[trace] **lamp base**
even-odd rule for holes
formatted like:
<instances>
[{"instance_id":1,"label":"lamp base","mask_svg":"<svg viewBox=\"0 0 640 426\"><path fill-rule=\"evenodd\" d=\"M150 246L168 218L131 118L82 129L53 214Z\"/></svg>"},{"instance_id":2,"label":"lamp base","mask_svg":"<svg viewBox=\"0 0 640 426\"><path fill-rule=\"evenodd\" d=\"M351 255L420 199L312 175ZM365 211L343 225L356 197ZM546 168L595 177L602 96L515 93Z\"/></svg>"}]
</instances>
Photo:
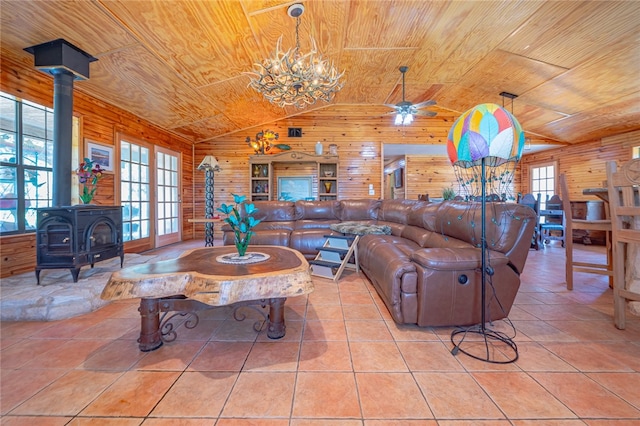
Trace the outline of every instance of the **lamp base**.
<instances>
[{"instance_id":1,"label":"lamp base","mask_svg":"<svg viewBox=\"0 0 640 426\"><path fill-rule=\"evenodd\" d=\"M454 346L451 352L454 356L461 352L473 358L486 362L498 364L508 364L516 361L519 357L516 343L508 336L501 332L487 329L482 324L463 329L453 330L451 334L451 341ZM463 349L462 345L466 346Z\"/></svg>"}]
</instances>

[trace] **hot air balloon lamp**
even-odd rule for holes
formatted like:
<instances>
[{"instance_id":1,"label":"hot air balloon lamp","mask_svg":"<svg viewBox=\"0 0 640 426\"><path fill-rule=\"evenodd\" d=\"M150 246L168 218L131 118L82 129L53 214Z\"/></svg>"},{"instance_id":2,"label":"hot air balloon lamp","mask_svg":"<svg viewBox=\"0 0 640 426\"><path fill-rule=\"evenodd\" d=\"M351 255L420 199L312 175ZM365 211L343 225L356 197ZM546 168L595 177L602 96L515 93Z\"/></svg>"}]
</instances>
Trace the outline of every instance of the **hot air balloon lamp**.
<instances>
[{"instance_id":1,"label":"hot air balloon lamp","mask_svg":"<svg viewBox=\"0 0 640 426\"><path fill-rule=\"evenodd\" d=\"M486 103L475 106L461 115L454 123L449 132L447 144L447 151L461 187L469 191L468 202L481 202L481 240L479 246L481 250L481 323L467 328L458 328L451 333L451 341L454 346L451 352L455 355L460 352L482 361L503 364L518 360L518 351L517 346L511 337L501 331L486 327L486 293L492 274L486 238L487 194L488 183L492 190L496 186L511 184L517 163L522 155L525 141L524 132L515 117L504 108L492 103ZM475 338L464 340L474 334L482 336L484 345ZM513 100L517 96L502 96ZM501 200L505 201L504 194Z\"/></svg>"}]
</instances>

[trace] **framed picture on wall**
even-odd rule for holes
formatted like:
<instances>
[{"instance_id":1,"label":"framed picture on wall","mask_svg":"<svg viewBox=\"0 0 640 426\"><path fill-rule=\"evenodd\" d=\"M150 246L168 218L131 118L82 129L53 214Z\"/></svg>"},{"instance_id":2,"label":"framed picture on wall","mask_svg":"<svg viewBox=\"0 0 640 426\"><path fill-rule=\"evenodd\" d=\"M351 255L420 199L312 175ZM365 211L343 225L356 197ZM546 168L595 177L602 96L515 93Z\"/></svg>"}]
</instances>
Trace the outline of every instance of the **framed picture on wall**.
<instances>
[{"instance_id":1,"label":"framed picture on wall","mask_svg":"<svg viewBox=\"0 0 640 426\"><path fill-rule=\"evenodd\" d=\"M394 187L397 188L402 188L403 186L403 168L399 168L394 170Z\"/></svg>"},{"instance_id":2,"label":"framed picture on wall","mask_svg":"<svg viewBox=\"0 0 640 426\"><path fill-rule=\"evenodd\" d=\"M312 177L278 177L278 200L291 201L304 200L312 197Z\"/></svg>"},{"instance_id":3,"label":"framed picture on wall","mask_svg":"<svg viewBox=\"0 0 640 426\"><path fill-rule=\"evenodd\" d=\"M107 173L114 173L114 162L113 147L106 145L87 139L85 139L86 148L85 151L85 158L88 158L96 164L99 164L102 169Z\"/></svg>"}]
</instances>

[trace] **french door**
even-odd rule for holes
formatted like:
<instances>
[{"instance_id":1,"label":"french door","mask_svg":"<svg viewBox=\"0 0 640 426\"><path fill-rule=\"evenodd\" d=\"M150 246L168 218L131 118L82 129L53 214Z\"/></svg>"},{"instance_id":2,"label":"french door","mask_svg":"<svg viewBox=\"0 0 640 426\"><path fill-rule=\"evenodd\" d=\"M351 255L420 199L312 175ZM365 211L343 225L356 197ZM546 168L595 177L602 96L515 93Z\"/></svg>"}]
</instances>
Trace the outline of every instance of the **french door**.
<instances>
[{"instance_id":1,"label":"french door","mask_svg":"<svg viewBox=\"0 0 640 426\"><path fill-rule=\"evenodd\" d=\"M150 152L148 147L121 138L120 143L120 187L121 204L123 208L123 242L136 241L141 242L147 240L146 244L148 247L151 230L151 194L150 189L151 185L150 178Z\"/></svg>"},{"instance_id":2,"label":"french door","mask_svg":"<svg viewBox=\"0 0 640 426\"><path fill-rule=\"evenodd\" d=\"M159 247L181 241L181 221L180 176L180 153L175 152L164 148L155 147L156 171L156 247Z\"/></svg>"}]
</instances>

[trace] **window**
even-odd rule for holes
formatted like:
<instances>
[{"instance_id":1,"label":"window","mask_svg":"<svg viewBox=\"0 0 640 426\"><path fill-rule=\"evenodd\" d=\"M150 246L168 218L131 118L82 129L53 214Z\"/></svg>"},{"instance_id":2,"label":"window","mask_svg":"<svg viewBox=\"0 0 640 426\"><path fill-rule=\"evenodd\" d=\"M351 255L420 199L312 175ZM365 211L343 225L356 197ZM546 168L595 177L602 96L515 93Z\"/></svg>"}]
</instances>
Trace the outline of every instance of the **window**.
<instances>
[{"instance_id":1,"label":"window","mask_svg":"<svg viewBox=\"0 0 640 426\"><path fill-rule=\"evenodd\" d=\"M150 237L150 150L146 147L122 140L120 140L121 202L123 209L123 241L125 242Z\"/></svg>"},{"instance_id":2,"label":"window","mask_svg":"<svg viewBox=\"0 0 640 426\"><path fill-rule=\"evenodd\" d=\"M53 110L49 108L0 92L0 234L16 234L34 231L36 227L36 213L38 208L51 206L52 198L53 124Z\"/></svg>"},{"instance_id":3,"label":"window","mask_svg":"<svg viewBox=\"0 0 640 426\"><path fill-rule=\"evenodd\" d=\"M640 146L636 147L633 147L632 150L632 158L640 158Z\"/></svg>"},{"instance_id":4,"label":"window","mask_svg":"<svg viewBox=\"0 0 640 426\"><path fill-rule=\"evenodd\" d=\"M540 209L546 209L546 200L555 194L555 170L556 168L554 164L548 164L535 167L531 167L530 180L531 178L531 193L535 196L540 195Z\"/></svg>"}]
</instances>

